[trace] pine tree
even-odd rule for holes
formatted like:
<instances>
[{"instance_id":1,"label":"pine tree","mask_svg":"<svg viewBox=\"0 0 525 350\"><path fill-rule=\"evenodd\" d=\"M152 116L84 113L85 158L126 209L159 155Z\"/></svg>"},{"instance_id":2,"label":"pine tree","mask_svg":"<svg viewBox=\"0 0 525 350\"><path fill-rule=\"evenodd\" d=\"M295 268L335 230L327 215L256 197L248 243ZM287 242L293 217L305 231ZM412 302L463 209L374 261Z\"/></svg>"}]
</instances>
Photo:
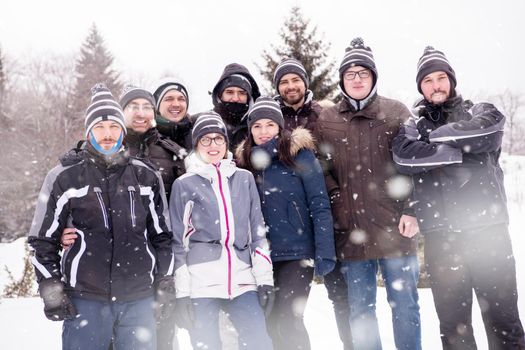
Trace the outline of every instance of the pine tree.
<instances>
[{"instance_id":1,"label":"pine tree","mask_svg":"<svg viewBox=\"0 0 525 350\"><path fill-rule=\"evenodd\" d=\"M310 85L309 89L312 90L315 99L320 100L333 96L337 86L337 82L334 82L332 76L334 72L335 60L327 61L330 44L317 35L317 25L310 29L310 20L304 18L299 7L293 7L289 16L285 21L283 26L279 34L282 40L282 44L278 46L271 45L273 53L265 49L262 55L264 62L264 67L258 67L264 78L272 84L274 71L279 62L286 57L294 58L302 62L310 78Z\"/></svg>"},{"instance_id":2,"label":"pine tree","mask_svg":"<svg viewBox=\"0 0 525 350\"><path fill-rule=\"evenodd\" d=\"M72 115L76 122L76 126L81 126L84 120L84 113L89 103L91 95L90 91L91 87L97 83L102 82L111 90L113 94L118 96L122 87L119 77L120 74L112 68L114 58L105 46L104 39L100 34L95 24L93 24L87 37L83 43L80 50L80 56L77 60L75 69L76 77L76 81L72 106Z\"/></svg>"},{"instance_id":3,"label":"pine tree","mask_svg":"<svg viewBox=\"0 0 525 350\"><path fill-rule=\"evenodd\" d=\"M3 120L5 113L6 87L7 81L7 79L4 64L4 58L1 46L0 47L0 120Z\"/></svg>"},{"instance_id":4,"label":"pine tree","mask_svg":"<svg viewBox=\"0 0 525 350\"><path fill-rule=\"evenodd\" d=\"M15 298L18 297L29 297L35 295L33 287L33 282L36 280L33 266L30 261L31 255L27 241L25 244L24 267L22 272L22 276L18 280L14 277L9 269L5 265L5 269L8 275L9 282L5 287L3 293L3 297Z\"/></svg>"}]
</instances>

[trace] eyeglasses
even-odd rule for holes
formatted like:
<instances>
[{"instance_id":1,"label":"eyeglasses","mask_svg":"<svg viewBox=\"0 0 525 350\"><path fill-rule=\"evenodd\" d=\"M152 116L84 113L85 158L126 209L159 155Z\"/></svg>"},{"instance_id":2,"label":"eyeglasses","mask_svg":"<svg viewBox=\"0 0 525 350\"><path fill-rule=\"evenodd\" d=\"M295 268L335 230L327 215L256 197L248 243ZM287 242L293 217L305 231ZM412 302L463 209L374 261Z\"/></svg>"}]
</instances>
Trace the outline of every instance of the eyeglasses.
<instances>
[{"instance_id":1,"label":"eyeglasses","mask_svg":"<svg viewBox=\"0 0 525 350\"><path fill-rule=\"evenodd\" d=\"M220 135L213 138L208 137L206 136L201 138L199 141L202 146L207 147L211 145L212 141L214 141L217 146L219 146L224 145L226 141L224 137L225 136Z\"/></svg>"},{"instance_id":2,"label":"eyeglasses","mask_svg":"<svg viewBox=\"0 0 525 350\"><path fill-rule=\"evenodd\" d=\"M349 71L343 74L345 75L343 76L345 80L354 80L358 74L361 79L365 79L369 77L371 73L370 70L366 69L358 71Z\"/></svg>"},{"instance_id":3,"label":"eyeglasses","mask_svg":"<svg viewBox=\"0 0 525 350\"><path fill-rule=\"evenodd\" d=\"M144 113L151 113L154 111L154 107L150 104L143 105L133 104L129 104L126 108L134 113L141 111Z\"/></svg>"}]
</instances>

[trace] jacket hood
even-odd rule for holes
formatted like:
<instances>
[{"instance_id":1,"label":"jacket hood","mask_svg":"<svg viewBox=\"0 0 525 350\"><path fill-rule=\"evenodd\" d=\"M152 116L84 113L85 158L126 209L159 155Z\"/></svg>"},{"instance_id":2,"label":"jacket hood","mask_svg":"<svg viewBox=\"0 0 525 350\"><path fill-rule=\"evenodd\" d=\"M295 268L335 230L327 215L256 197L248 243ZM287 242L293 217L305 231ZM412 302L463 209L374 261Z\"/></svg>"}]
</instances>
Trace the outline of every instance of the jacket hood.
<instances>
[{"instance_id":1,"label":"jacket hood","mask_svg":"<svg viewBox=\"0 0 525 350\"><path fill-rule=\"evenodd\" d=\"M187 173L195 174L200 176L211 181L217 177L217 173L216 166L212 164L204 162L198 154L193 150L185 159L184 161ZM233 156L231 152L227 152L227 158L220 161L219 165L219 169L224 176L229 177L237 170L235 162L233 160Z\"/></svg>"},{"instance_id":2,"label":"jacket hood","mask_svg":"<svg viewBox=\"0 0 525 350\"><path fill-rule=\"evenodd\" d=\"M290 153L293 158L298 154L300 150L304 149L308 149L314 151L316 150L315 141L311 133L308 129L302 127L298 127L292 131L291 136L291 140ZM242 154L246 140L244 140L235 148L235 159L242 159ZM275 138L263 145L257 146L263 149L269 150L262 146L268 145L271 148L277 148L277 141ZM271 153L277 154L277 152L273 152Z\"/></svg>"},{"instance_id":3,"label":"jacket hood","mask_svg":"<svg viewBox=\"0 0 525 350\"><path fill-rule=\"evenodd\" d=\"M226 78L234 74L240 74L248 79L252 87L252 92L251 97L254 102L260 96L260 92L257 84L255 80L246 67L240 64L233 63L226 66L221 76L216 84L213 89L212 94L212 101L215 107L219 103L220 99L218 95L218 89L222 81Z\"/></svg>"}]
</instances>

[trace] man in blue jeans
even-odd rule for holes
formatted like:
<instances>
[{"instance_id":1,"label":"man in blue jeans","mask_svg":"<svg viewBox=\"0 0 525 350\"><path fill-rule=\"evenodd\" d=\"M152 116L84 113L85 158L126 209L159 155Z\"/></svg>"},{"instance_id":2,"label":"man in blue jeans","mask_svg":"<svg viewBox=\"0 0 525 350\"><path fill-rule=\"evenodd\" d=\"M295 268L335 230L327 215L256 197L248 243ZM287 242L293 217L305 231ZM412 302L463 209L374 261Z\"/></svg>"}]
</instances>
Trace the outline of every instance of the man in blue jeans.
<instances>
[{"instance_id":1,"label":"man in blue jeans","mask_svg":"<svg viewBox=\"0 0 525 350\"><path fill-rule=\"evenodd\" d=\"M354 349L382 349L375 310L376 306L377 272L381 270L391 308L396 349L421 349L421 335L417 288L419 270L416 252L418 225L407 199L410 194L409 181L397 173L392 160L391 143L403 122L409 118L410 113L403 103L377 95L378 75L372 52L360 38L355 38L347 49L339 69L340 83L343 99L332 107L323 109L317 123L316 136L319 143L320 159L324 161L327 187L331 198L335 233L336 248L342 271L348 286L348 303L350 307L350 324Z\"/></svg>"}]
</instances>

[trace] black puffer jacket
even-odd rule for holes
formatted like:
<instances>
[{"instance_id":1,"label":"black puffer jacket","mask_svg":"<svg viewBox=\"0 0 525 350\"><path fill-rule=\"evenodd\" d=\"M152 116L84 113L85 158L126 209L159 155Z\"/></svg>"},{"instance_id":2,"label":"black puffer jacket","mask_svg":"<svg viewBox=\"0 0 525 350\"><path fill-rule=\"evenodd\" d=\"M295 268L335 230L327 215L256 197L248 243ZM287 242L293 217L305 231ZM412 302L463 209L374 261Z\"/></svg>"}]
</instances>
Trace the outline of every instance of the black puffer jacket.
<instances>
[{"instance_id":1,"label":"black puffer jacket","mask_svg":"<svg viewBox=\"0 0 525 350\"><path fill-rule=\"evenodd\" d=\"M482 103L474 105L469 101L465 101L460 97L454 97L439 107L422 100L416 107L416 115L404 125L393 142L394 159L400 172L413 175L415 207L420 229L424 233L440 230L458 231L490 225L508 222L508 217L502 169L498 166L505 118L492 104Z\"/></svg>"},{"instance_id":2,"label":"black puffer jacket","mask_svg":"<svg viewBox=\"0 0 525 350\"><path fill-rule=\"evenodd\" d=\"M28 241L35 252L33 263L39 281L49 278L62 278L68 294L83 298L101 300L131 301L153 295L153 283L155 278L173 274L172 234L169 230L167 204L162 183L158 174L151 167L136 159L126 157L123 152L109 164L87 145L87 150L73 150L61 160L61 164L49 172L41 189ZM59 254L61 233L66 226L76 227L78 236L72 247L64 253L62 259Z\"/></svg>"},{"instance_id":3,"label":"black puffer jacket","mask_svg":"<svg viewBox=\"0 0 525 350\"><path fill-rule=\"evenodd\" d=\"M285 129L292 131L298 127L304 127L313 133L316 127L317 121L321 112L322 108L316 101L313 101L313 94L309 89L306 93L305 101L302 107L296 110L292 107L285 105L280 95L276 95L274 98L280 105L283 115L285 123Z\"/></svg>"},{"instance_id":4,"label":"black puffer jacket","mask_svg":"<svg viewBox=\"0 0 525 350\"><path fill-rule=\"evenodd\" d=\"M129 130L125 138L125 142L129 152L129 155L135 157L151 164L155 169L159 171L162 177L166 193L168 199L172 188L171 187L174 181L185 172L184 163L184 158L187 154L187 150L166 137L160 134L157 129L152 128L141 135L131 130Z\"/></svg>"}]
</instances>

